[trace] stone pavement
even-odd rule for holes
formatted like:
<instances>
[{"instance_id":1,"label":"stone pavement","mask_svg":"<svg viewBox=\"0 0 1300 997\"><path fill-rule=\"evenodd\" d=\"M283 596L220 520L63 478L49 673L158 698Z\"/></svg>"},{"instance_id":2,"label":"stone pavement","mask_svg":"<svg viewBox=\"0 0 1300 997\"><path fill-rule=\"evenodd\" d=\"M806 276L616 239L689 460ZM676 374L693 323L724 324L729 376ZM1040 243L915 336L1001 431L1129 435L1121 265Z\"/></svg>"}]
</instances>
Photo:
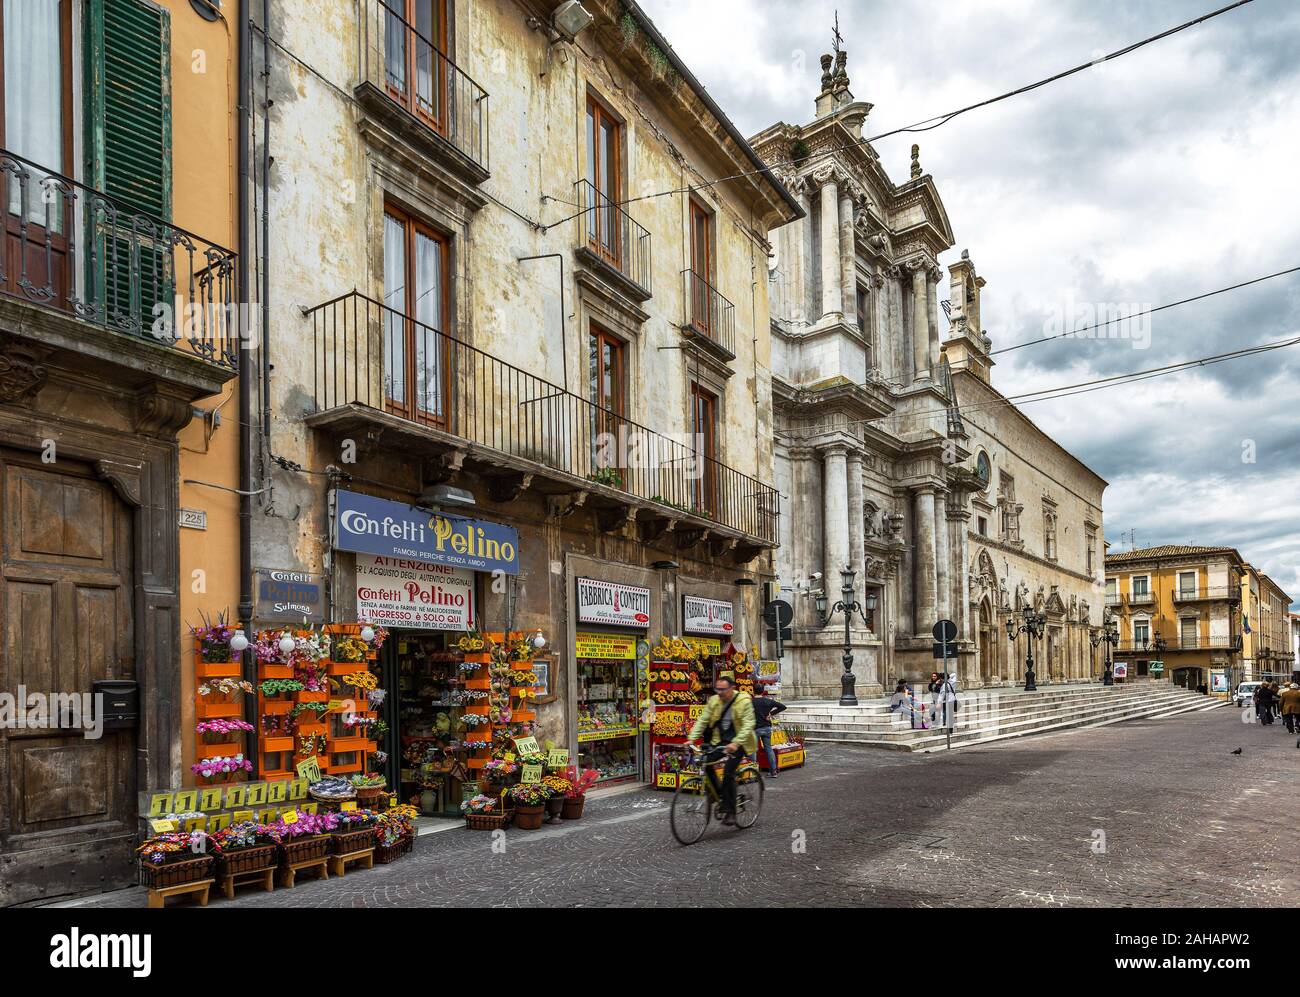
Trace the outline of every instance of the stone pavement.
<instances>
[{"instance_id":1,"label":"stone pavement","mask_svg":"<svg viewBox=\"0 0 1300 997\"><path fill-rule=\"evenodd\" d=\"M761 822L747 832L716 828L690 849L677 845L668 828L669 794L646 790L589 801L585 818L532 832L507 830L504 853L494 853L491 833L454 830L421 837L413 855L389 866L268 894L243 892L233 904L215 899L210 908L328 906L689 906L738 905L1025 906L1294 906L1300 902L1294 847L1300 800L1300 749L1283 728L1241 724L1238 711L1226 709L1002 743L943 755L908 755L842 746L814 746L811 766L783 774L769 789ZM144 891L127 891L88 901L93 906L144 906Z\"/></svg>"}]
</instances>

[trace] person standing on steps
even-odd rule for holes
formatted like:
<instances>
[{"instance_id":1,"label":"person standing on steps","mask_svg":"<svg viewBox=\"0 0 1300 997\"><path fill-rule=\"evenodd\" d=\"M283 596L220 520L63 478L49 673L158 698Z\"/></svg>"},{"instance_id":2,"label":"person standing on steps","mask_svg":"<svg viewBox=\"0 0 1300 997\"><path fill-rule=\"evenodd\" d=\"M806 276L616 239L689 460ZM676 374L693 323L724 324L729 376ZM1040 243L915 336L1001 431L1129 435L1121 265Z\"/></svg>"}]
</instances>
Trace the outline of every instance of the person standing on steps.
<instances>
[{"instance_id":1,"label":"person standing on steps","mask_svg":"<svg viewBox=\"0 0 1300 997\"><path fill-rule=\"evenodd\" d=\"M769 778L775 779L777 775L777 765L776 754L772 746L772 737L773 727L771 718L785 710L786 706L764 690L762 694L754 696L752 700L756 726L756 736L767 757L769 769Z\"/></svg>"}]
</instances>

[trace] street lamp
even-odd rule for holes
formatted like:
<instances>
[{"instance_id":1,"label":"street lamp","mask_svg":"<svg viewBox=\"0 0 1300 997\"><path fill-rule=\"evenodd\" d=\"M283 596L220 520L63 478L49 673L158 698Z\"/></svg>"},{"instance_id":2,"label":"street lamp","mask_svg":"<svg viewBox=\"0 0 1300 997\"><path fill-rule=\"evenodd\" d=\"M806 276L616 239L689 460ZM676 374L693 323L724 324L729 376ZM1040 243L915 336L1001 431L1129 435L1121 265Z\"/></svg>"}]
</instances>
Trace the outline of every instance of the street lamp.
<instances>
[{"instance_id":1,"label":"street lamp","mask_svg":"<svg viewBox=\"0 0 1300 997\"><path fill-rule=\"evenodd\" d=\"M828 609L828 599L823 589L815 596L815 605L823 628L827 627L835 613L842 612L844 616L844 641L842 659L844 671L841 677L842 692L838 705L849 706L859 705L855 693L855 677L852 671L853 658L850 629L852 618L856 614L861 616L865 626L870 627L872 619L868 614L874 614L877 604L877 595L868 592L865 597L865 606L857 602L854 595L855 570L847 566L841 570L842 580L841 599Z\"/></svg>"},{"instance_id":2,"label":"street lamp","mask_svg":"<svg viewBox=\"0 0 1300 997\"><path fill-rule=\"evenodd\" d=\"M1031 607L1026 607L1023 611L1024 623L1018 624L1013 614L1006 622L1006 629L1009 640L1014 644L1019 633L1027 634L1026 669L1024 692L1036 691L1033 655L1033 640L1042 638L1046 620L1044 616L1035 613Z\"/></svg>"},{"instance_id":3,"label":"street lamp","mask_svg":"<svg viewBox=\"0 0 1300 997\"><path fill-rule=\"evenodd\" d=\"M1111 654L1111 648L1120 642L1118 630L1113 621L1104 625L1102 630L1093 634L1090 639L1094 649L1105 643L1107 648L1104 664L1102 683L1107 686L1113 685L1113 676Z\"/></svg>"}]
</instances>

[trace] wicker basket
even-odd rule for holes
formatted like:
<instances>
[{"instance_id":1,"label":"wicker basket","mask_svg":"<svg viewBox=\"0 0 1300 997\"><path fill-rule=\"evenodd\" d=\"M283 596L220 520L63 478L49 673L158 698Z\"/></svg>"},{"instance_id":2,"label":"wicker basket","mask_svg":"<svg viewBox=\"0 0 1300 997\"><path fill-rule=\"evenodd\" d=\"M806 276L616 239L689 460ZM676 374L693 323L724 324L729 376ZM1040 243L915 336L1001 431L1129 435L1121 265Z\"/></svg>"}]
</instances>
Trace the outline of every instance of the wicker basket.
<instances>
[{"instance_id":1,"label":"wicker basket","mask_svg":"<svg viewBox=\"0 0 1300 997\"><path fill-rule=\"evenodd\" d=\"M378 786L376 787L357 787L355 798L359 806L367 808L373 808L373 804L377 802L382 798L389 794L385 787Z\"/></svg>"},{"instance_id":2,"label":"wicker basket","mask_svg":"<svg viewBox=\"0 0 1300 997\"><path fill-rule=\"evenodd\" d=\"M510 814L504 811L488 813L465 813L466 827L470 830L492 830L505 827L509 821Z\"/></svg>"},{"instance_id":3,"label":"wicker basket","mask_svg":"<svg viewBox=\"0 0 1300 997\"><path fill-rule=\"evenodd\" d=\"M275 866L278 860L276 843L269 843L226 852L218 856L217 875L222 876L233 876L262 871Z\"/></svg>"},{"instance_id":4,"label":"wicker basket","mask_svg":"<svg viewBox=\"0 0 1300 997\"><path fill-rule=\"evenodd\" d=\"M139 876L140 885L150 889L161 889L209 878L212 874L214 858L208 855L156 864L144 860L140 861Z\"/></svg>"},{"instance_id":5,"label":"wicker basket","mask_svg":"<svg viewBox=\"0 0 1300 997\"><path fill-rule=\"evenodd\" d=\"M415 834L405 836L392 844L378 844L375 853L375 860L381 864L388 864L412 852Z\"/></svg>"},{"instance_id":6,"label":"wicker basket","mask_svg":"<svg viewBox=\"0 0 1300 997\"><path fill-rule=\"evenodd\" d=\"M317 835L288 841L280 843L282 861L287 864L309 861L325 857L329 853L331 835Z\"/></svg>"},{"instance_id":7,"label":"wicker basket","mask_svg":"<svg viewBox=\"0 0 1300 997\"><path fill-rule=\"evenodd\" d=\"M376 830L372 827L362 829L350 831L337 831L329 834L331 854L341 855L364 850L374 845Z\"/></svg>"}]
</instances>

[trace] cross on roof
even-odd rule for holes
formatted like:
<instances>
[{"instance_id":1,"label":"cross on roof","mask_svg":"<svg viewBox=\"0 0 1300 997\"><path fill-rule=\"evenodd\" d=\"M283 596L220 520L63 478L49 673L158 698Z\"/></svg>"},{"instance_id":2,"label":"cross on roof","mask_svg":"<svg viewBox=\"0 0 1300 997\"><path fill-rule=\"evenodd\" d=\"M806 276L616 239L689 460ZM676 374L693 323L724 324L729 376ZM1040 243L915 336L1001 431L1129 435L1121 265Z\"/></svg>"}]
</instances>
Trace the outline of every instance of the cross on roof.
<instances>
[{"instance_id":1,"label":"cross on roof","mask_svg":"<svg viewBox=\"0 0 1300 997\"><path fill-rule=\"evenodd\" d=\"M841 51L843 37L839 30L838 19L838 10L836 10L834 16L833 41L833 48L836 55Z\"/></svg>"}]
</instances>

